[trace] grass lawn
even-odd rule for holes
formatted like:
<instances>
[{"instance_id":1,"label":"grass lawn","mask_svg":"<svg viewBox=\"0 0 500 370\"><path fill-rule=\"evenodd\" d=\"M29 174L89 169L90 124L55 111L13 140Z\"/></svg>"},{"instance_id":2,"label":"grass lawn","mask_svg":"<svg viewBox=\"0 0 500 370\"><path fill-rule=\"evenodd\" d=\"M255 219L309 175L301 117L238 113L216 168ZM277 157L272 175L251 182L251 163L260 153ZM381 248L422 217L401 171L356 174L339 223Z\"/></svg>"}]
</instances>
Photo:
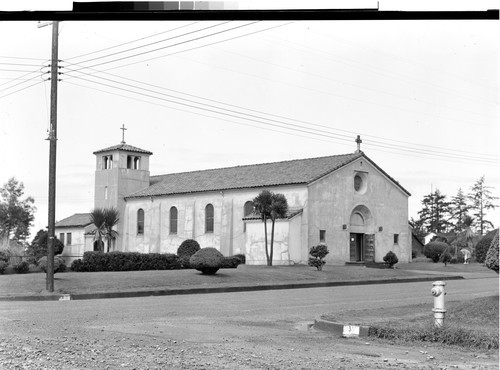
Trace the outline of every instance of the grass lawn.
<instances>
[{"instance_id":1,"label":"grass lawn","mask_svg":"<svg viewBox=\"0 0 500 370\"><path fill-rule=\"evenodd\" d=\"M332 321L341 321L346 318L363 317L363 322L370 325L370 336L387 340L396 343L428 342L460 346L469 348L486 350L499 348L499 295L464 301L451 301L446 303L447 310L443 327L437 329L434 324L433 313L429 308L429 304L424 304L378 309L352 311L339 314L325 314L321 318Z\"/></svg>"},{"instance_id":2,"label":"grass lawn","mask_svg":"<svg viewBox=\"0 0 500 370\"><path fill-rule=\"evenodd\" d=\"M478 298L470 301L448 302L445 323L440 329L435 327L432 316L429 320L430 313L426 312L426 316L418 315L408 321L403 321L399 319L395 321L377 323L370 329L370 335L376 337L402 343L415 341L439 343L486 350L499 348L499 295L490 297ZM417 307L411 306L412 311Z\"/></svg>"},{"instance_id":3,"label":"grass lawn","mask_svg":"<svg viewBox=\"0 0 500 370\"><path fill-rule=\"evenodd\" d=\"M74 294L85 293L137 291L193 287L212 287L239 286L320 282L388 279L395 280L419 277L431 277L438 273L455 273L459 275L470 272L480 272L496 274L479 264L445 266L441 263L418 262L407 264L398 264L396 269L379 269L360 266L326 265L321 272L307 265L279 266L268 267L264 266L241 265L236 269L221 269L216 275L210 276L201 275L197 270L167 270L112 272L67 272L55 274L54 289L56 293ZM26 274L16 274L11 272L0 276L0 295L46 294L46 277L44 273L38 272L33 272Z\"/></svg>"}]
</instances>

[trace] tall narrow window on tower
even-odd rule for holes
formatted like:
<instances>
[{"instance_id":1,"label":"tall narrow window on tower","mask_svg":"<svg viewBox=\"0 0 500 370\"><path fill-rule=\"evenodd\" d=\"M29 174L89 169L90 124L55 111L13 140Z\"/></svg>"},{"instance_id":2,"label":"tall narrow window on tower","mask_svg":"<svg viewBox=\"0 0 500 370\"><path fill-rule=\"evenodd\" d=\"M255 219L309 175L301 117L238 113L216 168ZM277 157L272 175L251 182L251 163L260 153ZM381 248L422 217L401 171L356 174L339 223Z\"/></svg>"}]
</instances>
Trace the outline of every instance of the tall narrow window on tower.
<instances>
[{"instance_id":1,"label":"tall narrow window on tower","mask_svg":"<svg viewBox=\"0 0 500 370\"><path fill-rule=\"evenodd\" d=\"M135 157L134 159L133 168L137 170L141 169L140 168L140 157Z\"/></svg>"}]
</instances>

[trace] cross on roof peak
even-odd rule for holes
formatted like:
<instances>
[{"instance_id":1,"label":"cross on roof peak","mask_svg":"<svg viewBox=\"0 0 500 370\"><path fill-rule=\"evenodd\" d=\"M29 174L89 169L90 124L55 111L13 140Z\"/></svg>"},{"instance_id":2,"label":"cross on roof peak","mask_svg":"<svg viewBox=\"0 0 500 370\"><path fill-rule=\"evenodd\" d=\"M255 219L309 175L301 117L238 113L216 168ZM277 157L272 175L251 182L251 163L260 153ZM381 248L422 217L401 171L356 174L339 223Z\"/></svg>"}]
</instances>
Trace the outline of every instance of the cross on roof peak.
<instances>
[{"instance_id":1,"label":"cross on roof peak","mask_svg":"<svg viewBox=\"0 0 500 370\"><path fill-rule=\"evenodd\" d=\"M122 139L121 144L125 144L125 130L128 130L125 127L124 123L120 129L122 130Z\"/></svg>"},{"instance_id":2,"label":"cross on roof peak","mask_svg":"<svg viewBox=\"0 0 500 370\"><path fill-rule=\"evenodd\" d=\"M361 137L360 139L360 135L357 135L357 139L356 137L355 141L357 144L357 148L356 153L358 153L362 150L360 150L360 146L362 142Z\"/></svg>"}]
</instances>

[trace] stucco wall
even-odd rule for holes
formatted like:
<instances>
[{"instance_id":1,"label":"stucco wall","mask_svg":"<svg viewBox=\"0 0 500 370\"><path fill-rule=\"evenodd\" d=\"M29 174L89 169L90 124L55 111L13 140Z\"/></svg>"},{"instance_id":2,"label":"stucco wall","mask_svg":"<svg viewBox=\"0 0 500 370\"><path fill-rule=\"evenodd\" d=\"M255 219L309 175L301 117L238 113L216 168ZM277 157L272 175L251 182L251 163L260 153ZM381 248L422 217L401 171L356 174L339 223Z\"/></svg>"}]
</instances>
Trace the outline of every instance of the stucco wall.
<instances>
[{"instance_id":1,"label":"stucco wall","mask_svg":"<svg viewBox=\"0 0 500 370\"><path fill-rule=\"evenodd\" d=\"M243 253L247 255L247 261L252 259L261 260L261 256L252 257L249 251L259 249L254 243L253 236L248 243L248 221L246 230L243 223L244 212L244 204L257 196L262 189L215 192L168 196L149 198L132 198L127 200L124 218L125 225L121 250L130 251L170 253L176 253L177 249L183 240L190 238L198 241L201 247L215 247L225 255ZM302 207L306 200L307 190L305 186L286 186L278 189L266 188L284 194L290 207ZM214 233L205 233L205 206L210 203L214 206ZM178 211L178 229L176 234L170 234L170 209L174 205ZM144 235L137 235L137 212L141 207L145 213ZM276 230L275 237L278 243L284 243L288 251L288 233L284 237L284 231ZM262 222L258 221L259 231L263 237L263 227ZM301 248L303 243L295 243L295 248ZM300 227L300 217L295 227ZM303 231L293 231L297 235Z\"/></svg>"},{"instance_id":2,"label":"stucco wall","mask_svg":"<svg viewBox=\"0 0 500 370\"><path fill-rule=\"evenodd\" d=\"M356 161L325 177L310 185L309 190L309 204L307 208L309 220L308 246L319 244L319 230L326 230L326 242L331 253L327 256L327 263L342 264L349 261L349 237L351 232L356 232L375 235L375 261L381 261L388 251L392 250L402 262L411 262L411 245L408 230L408 195L404 192L364 158L360 158ZM354 208L364 206L369 210L371 217L365 221L365 225L361 227L350 224L350 218ZM358 191L354 190L354 177L356 173L363 173L365 187ZM394 234L399 234L399 243L394 245Z\"/></svg>"},{"instance_id":3,"label":"stucco wall","mask_svg":"<svg viewBox=\"0 0 500 370\"><path fill-rule=\"evenodd\" d=\"M64 258L68 268L72 261L77 259L82 258L83 254L86 250L85 245L85 233L88 228L86 229L82 227L65 227L61 228L55 228L55 235L59 238L60 233L65 233L64 249L62 255L60 256ZM71 232L71 245L67 245L67 234Z\"/></svg>"}]
</instances>

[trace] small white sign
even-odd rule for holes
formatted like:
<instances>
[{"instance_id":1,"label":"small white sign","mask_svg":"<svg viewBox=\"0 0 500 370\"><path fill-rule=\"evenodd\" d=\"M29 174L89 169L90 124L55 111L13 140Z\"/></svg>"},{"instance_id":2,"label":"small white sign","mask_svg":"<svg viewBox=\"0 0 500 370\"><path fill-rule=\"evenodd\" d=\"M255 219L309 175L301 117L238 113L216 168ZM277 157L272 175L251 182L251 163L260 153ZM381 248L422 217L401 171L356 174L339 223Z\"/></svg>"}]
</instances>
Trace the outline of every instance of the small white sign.
<instances>
[{"instance_id":1,"label":"small white sign","mask_svg":"<svg viewBox=\"0 0 500 370\"><path fill-rule=\"evenodd\" d=\"M64 295L59 298L59 301L67 301L71 300L71 296L68 294L69 295Z\"/></svg>"},{"instance_id":2,"label":"small white sign","mask_svg":"<svg viewBox=\"0 0 500 370\"><path fill-rule=\"evenodd\" d=\"M359 337L360 329L360 327L356 325L344 325L343 330L343 336L346 337Z\"/></svg>"}]
</instances>

